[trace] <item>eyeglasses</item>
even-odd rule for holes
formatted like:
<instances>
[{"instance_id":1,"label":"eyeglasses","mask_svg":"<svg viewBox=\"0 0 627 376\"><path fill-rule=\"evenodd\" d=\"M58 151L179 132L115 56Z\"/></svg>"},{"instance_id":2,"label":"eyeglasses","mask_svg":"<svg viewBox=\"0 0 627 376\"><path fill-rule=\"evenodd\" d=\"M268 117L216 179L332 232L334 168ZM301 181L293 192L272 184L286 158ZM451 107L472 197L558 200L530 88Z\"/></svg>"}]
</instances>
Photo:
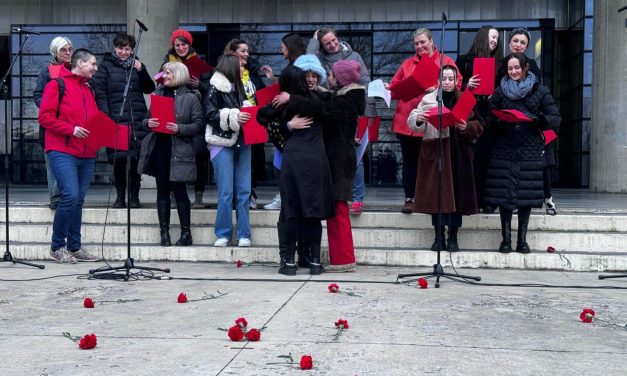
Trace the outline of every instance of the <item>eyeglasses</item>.
<instances>
[{"instance_id":1,"label":"eyeglasses","mask_svg":"<svg viewBox=\"0 0 627 376\"><path fill-rule=\"evenodd\" d=\"M60 51L62 53L71 53L75 50L71 47L69 48L61 48Z\"/></svg>"}]
</instances>

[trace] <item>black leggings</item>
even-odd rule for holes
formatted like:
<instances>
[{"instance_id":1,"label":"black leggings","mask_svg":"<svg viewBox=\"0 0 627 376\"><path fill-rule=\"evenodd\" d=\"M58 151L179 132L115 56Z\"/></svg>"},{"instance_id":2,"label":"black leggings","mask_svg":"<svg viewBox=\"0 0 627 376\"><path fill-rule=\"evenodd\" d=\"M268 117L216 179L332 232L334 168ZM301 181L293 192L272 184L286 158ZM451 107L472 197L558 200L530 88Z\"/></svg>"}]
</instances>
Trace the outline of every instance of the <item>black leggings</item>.
<instances>
[{"instance_id":1,"label":"black leggings","mask_svg":"<svg viewBox=\"0 0 627 376\"><path fill-rule=\"evenodd\" d=\"M123 191L126 189L126 172L127 158L116 158L114 161L114 165L113 169L116 189ZM139 190L141 180L141 176L137 173L138 160L135 158L130 158L130 187L132 193L134 188Z\"/></svg>"},{"instance_id":2,"label":"black leggings","mask_svg":"<svg viewBox=\"0 0 627 376\"><path fill-rule=\"evenodd\" d=\"M321 242L322 231L321 220L310 218L291 218L286 221L286 236L287 244L296 244L300 237L306 244L320 244Z\"/></svg>"},{"instance_id":3,"label":"black leggings","mask_svg":"<svg viewBox=\"0 0 627 376\"><path fill-rule=\"evenodd\" d=\"M543 172L543 182L544 194L544 198L548 198L552 197L551 189L552 181L552 177L553 167L555 166L545 166Z\"/></svg>"},{"instance_id":4,"label":"black leggings","mask_svg":"<svg viewBox=\"0 0 627 376\"><path fill-rule=\"evenodd\" d=\"M186 182L170 182L170 157L169 153L161 153L157 149L154 153L155 173L156 186L157 190L157 200L169 200L171 190L174 194L176 202L189 202L189 198L187 194Z\"/></svg>"},{"instance_id":5,"label":"black leggings","mask_svg":"<svg viewBox=\"0 0 627 376\"><path fill-rule=\"evenodd\" d=\"M418 160L422 143L422 137L414 137L398 134L397 135L401 148L403 161L402 168L402 182L405 195L405 198L415 198L415 190L417 175Z\"/></svg>"}]
</instances>

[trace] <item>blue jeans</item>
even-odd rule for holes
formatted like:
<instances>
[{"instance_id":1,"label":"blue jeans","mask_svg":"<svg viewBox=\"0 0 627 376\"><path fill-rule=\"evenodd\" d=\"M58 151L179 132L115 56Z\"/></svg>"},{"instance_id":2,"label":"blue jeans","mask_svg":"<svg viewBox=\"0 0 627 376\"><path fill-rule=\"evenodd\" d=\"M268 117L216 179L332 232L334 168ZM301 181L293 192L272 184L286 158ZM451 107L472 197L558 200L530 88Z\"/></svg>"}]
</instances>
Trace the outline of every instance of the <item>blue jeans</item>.
<instances>
[{"instance_id":1,"label":"blue jeans","mask_svg":"<svg viewBox=\"0 0 627 376\"><path fill-rule=\"evenodd\" d=\"M56 179L60 194L59 204L55 212L51 245L51 250L56 250L66 246L68 250L78 250L81 246L81 234L82 210L85 196L94 172L95 158L79 158L66 153L55 151L49 151L47 156L53 173Z\"/></svg>"},{"instance_id":2,"label":"blue jeans","mask_svg":"<svg viewBox=\"0 0 627 376\"><path fill-rule=\"evenodd\" d=\"M232 235L232 221L233 199L235 196L236 206L237 234L237 239L250 238L251 234L249 216L249 201L251 193L251 149L250 145L240 145L242 146L224 147L212 160L218 193L217 211L214 231L217 238L222 238L231 239Z\"/></svg>"},{"instance_id":3,"label":"blue jeans","mask_svg":"<svg viewBox=\"0 0 627 376\"><path fill-rule=\"evenodd\" d=\"M358 165L355 177L353 183L353 193L352 202L363 202L365 195L365 175L364 170L363 157Z\"/></svg>"},{"instance_id":4,"label":"blue jeans","mask_svg":"<svg viewBox=\"0 0 627 376\"><path fill-rule=\"evenodd\" d=\"M50 204L57 203L59 200L60 194L56 179L52 171L48 157L47 153L44 153L46 170L47 178L47 182L50 199Z\"/></svg>"}]
</instances>

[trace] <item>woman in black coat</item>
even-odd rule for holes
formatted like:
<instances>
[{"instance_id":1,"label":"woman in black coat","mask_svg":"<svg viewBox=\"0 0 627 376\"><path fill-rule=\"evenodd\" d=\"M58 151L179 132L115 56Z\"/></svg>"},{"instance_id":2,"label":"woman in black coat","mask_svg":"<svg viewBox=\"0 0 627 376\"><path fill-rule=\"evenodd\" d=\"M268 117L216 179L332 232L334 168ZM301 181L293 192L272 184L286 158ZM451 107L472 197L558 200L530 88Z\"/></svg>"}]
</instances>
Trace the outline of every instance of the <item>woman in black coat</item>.
<instances>
[{"instance_id":1,"label":"woman in black coat","mask_svg":"<svg viewBox=\"0 0 627 376\"><path fill-rule=\"evenodd\" d=\"M288 66L283 70L279 80L281 90L291 94L287 104L276 108L270 104L259 110L257 119L261 124L282 123L287 122L287 127L292 130L284 144L280 181L281 205L280 222L286 222L286 248L281 257L281 266L278 273L288 275L296 275L296 266L294 256L299 235L299 231L311 249L310 274L315 275L322 273L320 261L320 246L322 231L321 221L335 215L331 175L324 145L321 118L322 104L318 98L309 91L303 70L294 66ZM303 117L312 121L310 125L296 128L296 124ZM301 117L294 118L297 114Z\"/></svg>"},{"instance_id":2,"label":"woman in black coat","mask_svg":"<svg viewBox=\"0 0 627 376\"><path fill-rule=\"evenodd\" d=\"M155 84L147 71L146 66L137 59L133 60L133 50L136 43L134 37L125 33L119 33L113 38L114 52L105 53L103 60L98 66L98 70L94 77L96 99L99 110L105 113L118 124L132 124L132 138L129 146L130 160L130 200L129 205L134 208L140 208L139 195L141 176L137 171L138 155L141 143L148 131L142 124L147 112L147 108L144 98L144 94L151 94L155 89ZM107 155L110 163L114 164L114 175L117 197L113 205L114 209L126 207L125 198L126 182L127 152L107 148ZM129 72L131 72L130 84L124 110L120 117L120 111L124 97L124 90Z\"/></svg>"},{"instance_id":3,"label":"woman in black coat","mask_svg":"<svg viewBox=\"0 0 627 376\"><path fill-rule=\"evenodd\" d=\"M204 118L201 104L197 94L188 88L189 80L189 73L187 67L181 63L176 62L164 64L163 73L164 84L157 88L155 94L174 98L176 122L168 122L165 128L173 134L149 132L142 142L138 171L155 177L157 190L157 206L161 237L160 244L164 246L171 246L169 231L170 217L170 191L174 193L181 229L180 239L175 244L179 246L187 246L192 244L192 239L190 225L190 201L187 194L186 183L194 181L197 175L193 139L202 132L204 125ZM149 114L144 123L148 130L153 130L159 126L159 119L153 118Z\"/></svg>"},{"instance_id":4,"label":"woman in black coat","mask_svg":"<svg viewBox=\"0 0 627 376\"><path fill-rule=\"evenodd\" d=\"M512 109L520 111L533 121L510 123L493 120L492 126L496 128L497 136L496 144L490 159L485 189L484 201L491 206L499 207L503 239L498 250L503 253L511 253L511 222L513 209L518 209L518 235L516 251L522 253L530 253L530 248L526 241L526 236L531 208L541 208L543 203L543 165L544 141L542 130L558 130L561 120L556 104L547 87L538 82L534 74L530 72L527 59L523 53L512 53L504 59L503 68L508 72L490 99L490 109Z\"/></svg>"}]
</instances>

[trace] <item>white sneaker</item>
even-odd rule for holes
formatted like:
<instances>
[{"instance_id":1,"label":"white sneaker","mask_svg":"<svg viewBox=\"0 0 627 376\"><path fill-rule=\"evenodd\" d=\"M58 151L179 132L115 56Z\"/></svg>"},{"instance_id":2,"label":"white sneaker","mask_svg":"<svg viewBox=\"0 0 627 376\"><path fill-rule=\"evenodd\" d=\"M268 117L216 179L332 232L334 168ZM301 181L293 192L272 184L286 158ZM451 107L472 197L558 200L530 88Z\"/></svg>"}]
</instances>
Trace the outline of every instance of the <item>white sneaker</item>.
<instances>
[{"instance_id":1,"label":"white sneaker","mask_svg":"<svg viewBox=\"0 0 627 376\"><path fill-rule=\"evenodd\" d=\"M251 196L249 200L249 209L255 210L256 208L257 210L257 205L255 197Z\"/></svg>"},{"instance_id":2,"label":"white sneaker","mask_svg":"<svg viewBox=\"0 0 627 376\"><path fill-rule=\"evenodd\" d=\"M280 210L281 206L281 198L280 194L276 194L272 202L268 204L264 205L264 209L269 210Z\"/></svg>"},{"instance_id":3,"label":"white sneaker","mask_svg":"<svg viewBox=\"0 0 627 376\"><path fill-rule=\"evenodd\" d=\"M238 245L240 247L250 247L251 245L251 240L248 238L241 238L240 240L239 238Z\"/></svg>"},{"instance_id":4,"label":"white sneaker","mask_svg":"<svg viewBox=\"0 0 627 376\"><path fill-rule=\"evenodd\" d=\"M214 243L214 247L225 247L228 245L229 241L227 238L218 238Z\"/></svg>"},{"instance_id":5,"label":"white sneaker","mask_svg":"<svg viewBox=\"0 0 627 376\"><path fill-rule=\"evenodd\" d=\"M552 197L548 197L550 198L546 198L545 201L546 213L553 216L557 214L557 209L555 204L553 201Z\"/></svg>"}]
</instances>

